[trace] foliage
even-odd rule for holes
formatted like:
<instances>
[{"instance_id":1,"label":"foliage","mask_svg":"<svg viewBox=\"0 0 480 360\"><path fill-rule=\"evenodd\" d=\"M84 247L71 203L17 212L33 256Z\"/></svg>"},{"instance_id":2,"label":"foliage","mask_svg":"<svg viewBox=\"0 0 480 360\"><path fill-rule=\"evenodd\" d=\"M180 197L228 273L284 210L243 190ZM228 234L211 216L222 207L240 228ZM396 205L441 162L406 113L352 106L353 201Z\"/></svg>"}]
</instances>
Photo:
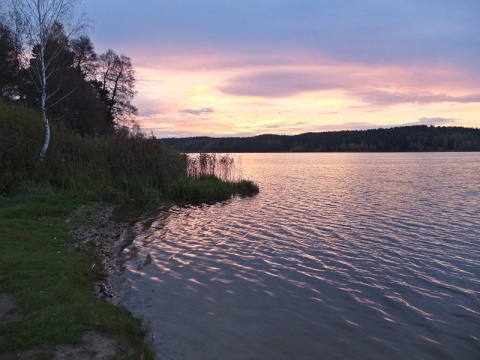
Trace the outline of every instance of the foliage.
<instances>
[{"instance_id":1,"label":"foliage","mask_svg":"<svg viewBox=\"0 0 480 360\"><path fill-rule=\"evenodd\" d=\"M253 195L259 193L259 188L254 182L247 180L242 180L237 171L234 158L226 154L202 153L197 154L189 154L187 158L187 173L188 177L174 183L170 188L170 197L176 200L194 202L223 200L231 197L233 193L245 196Z\"/></svg>"},{"instance_id":2,"label":"foliage","mask_svg":"<svg viewBox=\"0 0 480 360\"><path fill-rule=\"evenodd\" d=\"M6 97L15 95L16 78L17 70L19 66L19 60L17 57L14 37L11 30L4 24L0 23L0 96Z\"/></svg>"},{"instance_id":3,"label":"foliage","mask_svg":"<svg viewBox=\"0 0 480 360\"><path fill-rule=\"evenodd\" d=\"M192 201L225 199L239 192L234 177L233 159L205 154L201 156L201 167L194 176L188 177L187 171L192 172L193 160L158 142L155 138L146 136L140 132L119 131L103 136L81 136L67 128L62 121L53 123L51 148L43 164L39 166L36 154L41 146L42 130L39 114L33 110L17 104L0 100L1 111L0 116L0 161L0 193L11 194L23 187L45 187L65 191L93 199L121 202L153 203L171 200ZM205 180L201 177L211 175L219 177L224 181Z\"/></svg>"},{"instance_id":4,"label":"foliage","mask_svg":"<svg viewBox=\"0 0 480 360\"><path fill-rule=\"evenodd\" d=\"M102 135L114 132L118 129L135 126L134 116L139 111L130 103L135 95L135 72L130 58L123 54L117 55L111 48L105 54L97 55L89 37L83 33L87 25L83 17L79 17L77 22L65 25L62 21L70 18L78 0L41 0L39 8L32 6L37 0L29 0L24 2L13 1L14 5L4 19L0 19L0 97L32 106L42 108L44 125L49 126L49 119L54 118L81 135ZM44 20L31 14L46 11Z\"/></svg>"},{"instance_id":5,"label":"foliage","mask_svg":"<svg viewBox=\"0 0 480 360\"><path fill-rule=\"evenodd\" d=\"M81 137L64 128L60 123L53 128L53 135L52 148L47 157L44 171L50 185L58 189L80 193L93 198L99 198L110 201L131 202L158 202L165 198L166 191L170 182L174 179L185 175L185 158L177 152L158 144L154 139L148 138L141 134L119 133L109 135L102 137Z\"/></svg>"},{"instance_id":6,"label":"foliage","mask_svg":"<svg viewBox=\"0 0 480 360\"><path fill-rule=\"evenodd\" d=\"M212 175L207 176L202 176L196 179L188 178L182 178L172 183L169 189L169 197L177 201L193 203L210 202L221 200L226 200L232 196L232 190L229 184L220 180L216 177Z\"/></svg>"},{"instance_id":7,"label":"foliage","mask_svg":"<svg viewBox=\"0 0 480 360\"><path fill-rule=\"evenodd\" d=\"M110 49L106 52L98 57L97 68L98 75L96 81L91 82L97 89L106 107L105 120L110 123L120 125L128 121L132 115L136 115L138 111L131 103L135 93L135 73L130 58L123 54L118 55Z\"/></svg>"},{"instance_id":8,"label":"foliage","mask_svg":"<svg viewBox=\"0 0 480 360\"><path fill-rule=\"evenodd\" d=\"M8 192L17 187L22 183L28 182L31 177L35 175L38 162L38 153L42 147L43 131L42 121L40 114L32 109L22 105L16 105L10 104L0 98L0 193Z\"/></svg>"},{"instance_id":9,"label":"foliage","mask_svg":"<svg viewBox=\"0 0 480 360\"><path fill-rule=\"evenodd\" d=\"M222 153L243 152L283 152L296 151L309 152L313 151L332 152L367 152L380 151L384 152L413 151L480 151L480 129L457 127L439 127L423 125L419 126L409 126L386 129L377 129L357 131L348 131L309 133L291 136L283 135L265 135L243 138L218 138L204 137L159 139L163 143L176 148L181 151L190 152L218 152Z\"/></svg>"},{"instance_id":10,"label":"foliage","mask_svg":"<svg viewBox=\"0 0 480 360\"><path fill-rule=\"evenodd\" d=\"M77 21L74 17L77 0L25 0L23 1L13 1L11 14L15 15L23 25L23 38L32 51L22 55L27 58L31 58L29 67L24 70L29 73L33 89L30 93L36 95L42 113L42 117L45 128L45 136L44 143L39 155L40 161L44 160L50 141L50 124L48 111L53 97L61 89L57 86L52 89L52 80L56 75L58 71L64 68L69 59L68 52L64 51L68 45L69 39L85 29L86 25L82 16ZM63 22L69 27L66 33ZM60 93L66 97L68 93Z\"/></svg>"}]
</instances>

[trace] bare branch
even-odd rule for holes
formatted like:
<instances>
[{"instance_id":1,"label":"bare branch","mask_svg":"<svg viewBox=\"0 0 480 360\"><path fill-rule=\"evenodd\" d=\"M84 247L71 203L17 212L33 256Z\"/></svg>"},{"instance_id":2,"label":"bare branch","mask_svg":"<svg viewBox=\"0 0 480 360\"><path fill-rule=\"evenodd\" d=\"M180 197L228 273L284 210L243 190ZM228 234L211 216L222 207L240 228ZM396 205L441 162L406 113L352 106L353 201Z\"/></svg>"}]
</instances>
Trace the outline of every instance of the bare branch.
<instances>
[{"instance_id":1,"label":"bare branch","mask_svg":"<svg viewBox=\"0 0 480 360\"><path fill-rule=\"evenodd\" d=\"M77 83L77 84L71 91L55 102L51 104L50 105L50 106L54 106L62 101L68 97L77 90L80 85L80 83Z\"/></svg>"}]
</instances>

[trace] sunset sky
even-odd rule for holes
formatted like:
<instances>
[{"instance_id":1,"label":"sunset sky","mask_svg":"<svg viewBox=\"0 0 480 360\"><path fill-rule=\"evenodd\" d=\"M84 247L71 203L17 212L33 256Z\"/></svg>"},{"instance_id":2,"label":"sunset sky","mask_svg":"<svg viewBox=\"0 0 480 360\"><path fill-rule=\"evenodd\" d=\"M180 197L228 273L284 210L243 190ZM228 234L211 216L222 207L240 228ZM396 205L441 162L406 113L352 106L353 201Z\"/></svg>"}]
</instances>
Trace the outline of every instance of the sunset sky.
<instances>
[{"instance_id":1,"label":"sunset sky","mask_svg":"<svg viewBox=\"0 0 480 360\"><path fill-rule=\"evenodd\" d=\"M83 0L80 8L88 14L93 26L89 33L98 54L110 48L131 57L136 73L138 93L133 102L139 109L138 120L144 130L151 131L158 137L211 136L248 136L268 133L281 134L295 134L312 131L349 130L419 124L480 127L480 0L168 0Z\"/></svg>"}]
</instances>

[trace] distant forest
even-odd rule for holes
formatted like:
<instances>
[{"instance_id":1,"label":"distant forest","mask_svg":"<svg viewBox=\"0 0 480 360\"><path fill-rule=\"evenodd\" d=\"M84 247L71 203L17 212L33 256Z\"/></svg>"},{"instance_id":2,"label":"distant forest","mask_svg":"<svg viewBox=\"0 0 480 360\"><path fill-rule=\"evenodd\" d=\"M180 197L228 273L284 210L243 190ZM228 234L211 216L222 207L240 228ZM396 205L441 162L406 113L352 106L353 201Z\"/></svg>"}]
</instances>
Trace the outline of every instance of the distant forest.
<instances>
[{"instance_id":1,"label":"distant forest","mask_svg":"<svg viewBox=\"0 0 480 360\"><path fill-rule=\"evenodd\" d=\"M247 152L404 152L427 151L480 151L480 129L459 127L440 127L420 125L412 126L397 127L386 129L375 129L367 130L307 133L296 135L262 135L251 137L226 137L222 138L204 137L172 138L158 139L163 143L184 152L220 152L224 153Z\"/></svg>"}]
</instances>

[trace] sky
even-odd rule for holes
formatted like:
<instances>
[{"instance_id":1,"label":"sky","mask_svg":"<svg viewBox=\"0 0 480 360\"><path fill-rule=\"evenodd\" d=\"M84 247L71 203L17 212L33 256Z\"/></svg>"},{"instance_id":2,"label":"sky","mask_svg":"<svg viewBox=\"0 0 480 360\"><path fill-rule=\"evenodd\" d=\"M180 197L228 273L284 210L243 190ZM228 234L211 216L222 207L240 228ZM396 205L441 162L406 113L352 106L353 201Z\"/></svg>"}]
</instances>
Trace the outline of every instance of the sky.
<instances>
[{"instance_id":1,"label":"sky","mask_svg":"<svg viewBox=\"0 0 480 360\"><path fill-rule=\"evenodd\" d=\"M143 129L159 137L212 136L250 136L262 134L297 134L307 132L366 129L420 124L444 126L480 127L480 0L82 0L78 9L87 13L92 25L88 34L99 54L110 48L131 58L136 71L136 96L132 103L140 109L137 119Z\"/></svg>"}]
</instances>

